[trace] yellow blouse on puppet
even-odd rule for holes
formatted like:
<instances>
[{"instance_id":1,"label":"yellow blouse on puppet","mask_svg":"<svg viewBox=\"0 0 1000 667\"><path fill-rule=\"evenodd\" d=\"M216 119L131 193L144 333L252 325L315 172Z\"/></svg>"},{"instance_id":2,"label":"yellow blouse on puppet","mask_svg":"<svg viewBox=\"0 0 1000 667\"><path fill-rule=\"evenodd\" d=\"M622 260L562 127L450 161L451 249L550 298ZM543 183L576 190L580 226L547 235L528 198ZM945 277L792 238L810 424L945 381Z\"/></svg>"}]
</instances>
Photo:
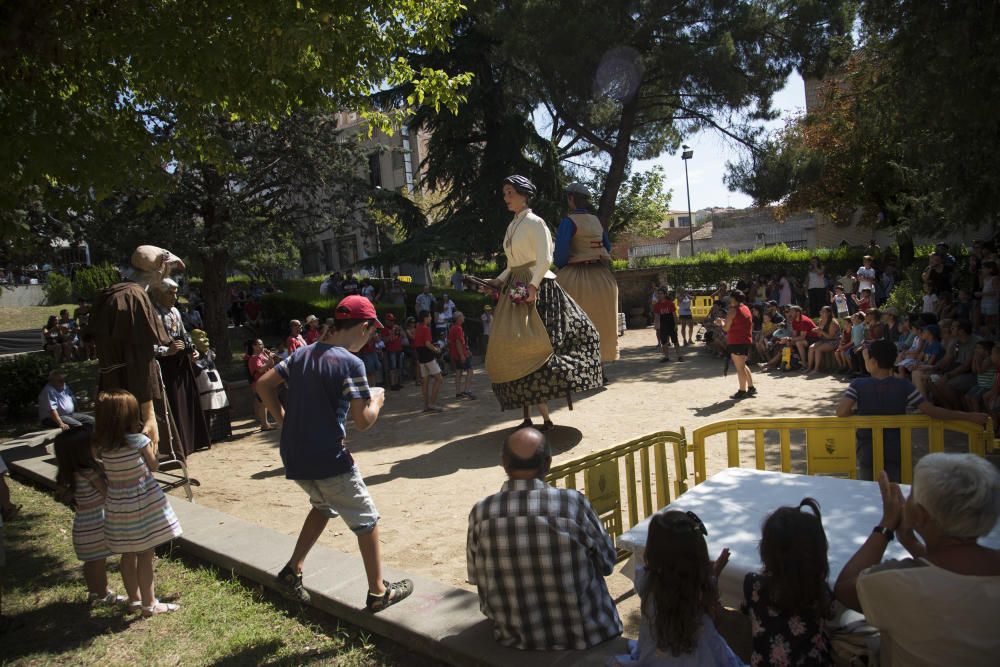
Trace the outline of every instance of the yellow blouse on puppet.
<instances>
[{"instance_id":1,"label":"yellow blouse on puppet","mask_svg":"<svg viewBox=\"0 0 1000 667\"><path fill-rule=\"evenodd\" d=\"M531 265L531 275L530 284L539 287L543 278L555 279L555 275L549 270L553 257L553 243L550 231L544 221L532 212L529 207L516 214L508 226L504 239L503 247L507 260L507 267L497 278L502 281L507 281L512 267Z\"/></svg>"}]
</instances>

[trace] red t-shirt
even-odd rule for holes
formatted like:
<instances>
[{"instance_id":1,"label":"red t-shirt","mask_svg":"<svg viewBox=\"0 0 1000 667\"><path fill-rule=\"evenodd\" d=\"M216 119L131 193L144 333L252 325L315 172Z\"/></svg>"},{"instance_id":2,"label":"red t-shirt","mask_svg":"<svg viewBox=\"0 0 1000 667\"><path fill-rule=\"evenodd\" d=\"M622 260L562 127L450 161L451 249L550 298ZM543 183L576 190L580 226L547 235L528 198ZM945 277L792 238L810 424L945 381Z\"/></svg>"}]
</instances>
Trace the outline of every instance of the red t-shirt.
<instances>
[{"instance_id":1,"label":"red t-shirt","mask_svg":"<svg viewBox=\"0 0 1000 667\"><path fill-rule=\"evenodd\" d=\"M727 334L727 341L729 345L752 344L752 316L750 310L746 304L740 304L734 316Z\"/></svg>"},{"instance_id":2,"label":"red t-shirt","mask_svg":"<svg viewBox=\"0 0 1000 667\"><path fill-rule=\"evenodd\" d=\"M459 360L464 360L469 354L463 328L457 324L452 324L449 330L448 335L449 353L452 359Z\"/></svg>"},{"instance_id":3,"label":"red t-shirt","mask_svg":"<svg viewBox=\"0 0 1000 667\"><path fill-rule=\"evenodd\" d=\"M251 301L245 304L244 310L247 316L251 319L256 319L259 314L261 310L261 305L257 302Z\"/></svg>"},{"instance_id":4,"label":"red t-shirt","mask_svg":"<svg viewBox=\"0 0 1000 667\"><path fill-rule=\"evenodd\" d=\"M289 355L295 352L299 348L308 345L300 333L299 335L293 336L289 336L286 341L286 344Z\"/></svg>"},{"instance_id":5,"label":"red t-shirt","mask_svg":"<svg viewBox=\"0 0 1000 667\"><path fill-rule=\"evenodd\" d=\"M676 305L674 301L670 299L664 299L655 303L653 307L654 312L658 314L676 314Z\"/></svg>"},{"instance_id":6,"label":"red t-shirt","mask_svg":"<svg viewBox=\"0 0 1000 667\"><path fill-rule=\"evenodd\" d=\"M387 352L398 352L402 351L402 343L399 326L394 324L392 327L385 330L383 336Z\"/></svg>"},{"instance_id":7,"label":"red t-shirt","mask_svg":"<svg viewBox=\"0 0 1000 667\"><path fill-rule=\"evenodd\" d=\"M269 357L263 353L256 355L252 355L247 358L247 366L252 379L251 386L255 384L256 382L266 371L265 367L268 365Z\"/></svg>"},{"instance_id":8,"label":"red t-shirt","mask_svg":"<svg viewBox=\"0 0 1000 667\"><path fill-rule=\"evenodd\" d=\"M306 329L305 334L305 338L306 344L310 345L314 343L319 337L320 333L319 329L311 328L311 327Z\"/></svg>"},{"instance_id":9,"label":"red t-shirt","mask_svg":"<svg viewBox=\"0 0 1000 667\"><path fill-rule=\"evenodd\" d=\"M426 325L422 324L417 324L412 344L414 348L426 348L426 344L432 341L432 336L430 328Z\"/></svg>"},{"instance_id":10,"label":"red t-shirt","mask_svg":"<svg viewBox=\"0 0 1000 667\"><path fill-rule=\"evenodd\" d=\"M792 323L792 328L795 333L804 333L808 339L815 339L821 337L821 333L812 333L816 326L815 322L807 316L801 314L800 318Z\"/></svg>"}]
</instances>

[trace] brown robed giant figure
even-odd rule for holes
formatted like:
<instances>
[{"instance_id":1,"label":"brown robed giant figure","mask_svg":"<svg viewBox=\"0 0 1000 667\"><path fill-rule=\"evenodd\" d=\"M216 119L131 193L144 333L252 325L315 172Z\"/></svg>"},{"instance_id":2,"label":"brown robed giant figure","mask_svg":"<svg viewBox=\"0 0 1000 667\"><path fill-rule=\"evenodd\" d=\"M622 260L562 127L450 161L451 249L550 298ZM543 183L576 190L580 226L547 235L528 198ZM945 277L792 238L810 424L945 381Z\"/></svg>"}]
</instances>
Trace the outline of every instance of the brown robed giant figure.
<instances>
[{"instance_id":1,"label":"brown robed giant figure","mask_svg":"<svg viewBox=\"0 0 1000 667\"><path fill-rule=\"evenodd\" d=\"M158 446L159 432L155 415L154 402L163 398L155 354L156 346L167 346L172 342L147 292L150 285L157 285L174 270L184 270L184 263L170 252L153 246L141 246L131 255L132 281L115 284L100 293L93 307L90 323L95 339L99 362L98 390L124 389L133 394L139 402L144 433Z\"/></svg>"}]
</instances>

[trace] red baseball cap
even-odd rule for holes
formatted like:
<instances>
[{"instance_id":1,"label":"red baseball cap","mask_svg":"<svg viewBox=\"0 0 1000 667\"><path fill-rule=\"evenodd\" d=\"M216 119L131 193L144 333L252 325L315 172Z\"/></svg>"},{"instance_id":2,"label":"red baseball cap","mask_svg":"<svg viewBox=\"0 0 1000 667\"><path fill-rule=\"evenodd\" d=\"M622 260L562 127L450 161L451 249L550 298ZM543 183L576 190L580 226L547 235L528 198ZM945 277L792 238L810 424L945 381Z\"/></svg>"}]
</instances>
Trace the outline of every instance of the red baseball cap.
<instances>
[{"instance_id":1,"label":"red baseball cap","mask_svg":"<svg viewBox=\"0 0 1000 667\"><path fill-rule=\"evenodd\" d=\"M342 299L334 309L334 318L338 320L374 320L376 327L380 329L384 328L381 322L377 319L377 315L373 305L366 297L358 295L350 295Z\"/></svg>"}]
</instances>

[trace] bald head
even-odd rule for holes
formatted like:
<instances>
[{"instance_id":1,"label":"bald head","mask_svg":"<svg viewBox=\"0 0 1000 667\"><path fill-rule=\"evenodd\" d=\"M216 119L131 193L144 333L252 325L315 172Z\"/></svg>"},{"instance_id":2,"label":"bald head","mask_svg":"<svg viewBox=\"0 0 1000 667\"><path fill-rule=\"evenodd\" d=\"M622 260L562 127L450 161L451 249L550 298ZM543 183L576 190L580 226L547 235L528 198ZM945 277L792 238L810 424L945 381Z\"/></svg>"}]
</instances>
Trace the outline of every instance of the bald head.
<instances>
[{"instance_id":1,"label":"bald head","mask_svg":"<svg viewBox=\"0 0 1000 667\"><path fill-rule=\"evenodd\" d=\"M515 430L504 441L502 455L503 466L509 477L513 479L543 478L547 473L551 463L551 452L545 436L539 431L533 428L527 427Z\"/></svg>"}]
</instances>

